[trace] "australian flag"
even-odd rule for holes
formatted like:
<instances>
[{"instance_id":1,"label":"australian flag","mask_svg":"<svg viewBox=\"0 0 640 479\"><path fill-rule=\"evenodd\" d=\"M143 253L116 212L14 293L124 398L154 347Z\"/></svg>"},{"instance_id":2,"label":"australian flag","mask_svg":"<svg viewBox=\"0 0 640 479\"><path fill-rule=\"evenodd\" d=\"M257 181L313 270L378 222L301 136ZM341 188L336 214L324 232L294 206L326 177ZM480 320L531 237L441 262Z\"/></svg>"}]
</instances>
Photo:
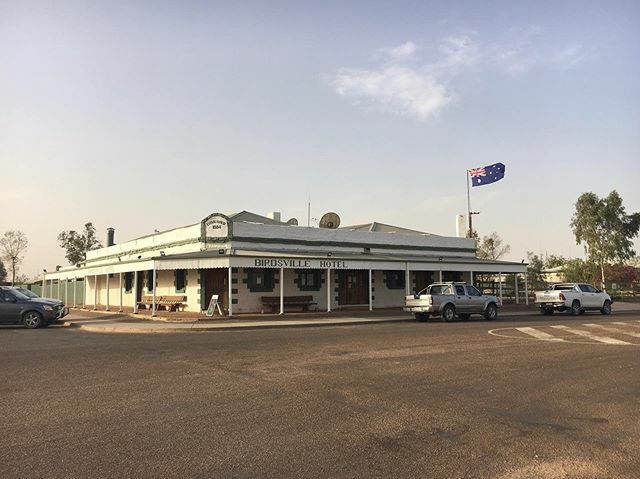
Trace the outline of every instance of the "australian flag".
<instances>
[{"instance_id":1,"label":"australian flag","mask_svg":"<svg viewBox=\"0 0 640 479\"><path fill-rule=\"evenodd\" d=\"M471 178L472 187L480 186L496 182L504 177L505 173L505 165L502 163L497 163L485 167L468 170L468 172Z\"/></svg>"}]
</instances>

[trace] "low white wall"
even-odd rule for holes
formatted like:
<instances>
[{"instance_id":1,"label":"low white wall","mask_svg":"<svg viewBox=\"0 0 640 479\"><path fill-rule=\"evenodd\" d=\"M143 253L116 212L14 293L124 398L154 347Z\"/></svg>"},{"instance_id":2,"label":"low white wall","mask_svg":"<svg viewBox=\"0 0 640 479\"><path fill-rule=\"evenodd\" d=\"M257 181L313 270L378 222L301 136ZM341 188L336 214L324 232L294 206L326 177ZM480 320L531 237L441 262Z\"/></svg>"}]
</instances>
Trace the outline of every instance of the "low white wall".
<instances>
[{"instance_id":1,"label":"low white wall","mask_svg":"<svg viewBox=\"0 0 640 479\"><path fill-rule=\"evenodd\" d=\"M372 271L372 275L374 291L373 294L374 298L373 303L374 308L379 307L383 308L386 307L400 307L404 305L405 289L405 285L400 289L389 289L385 281L385 276L384 271L380 270ZM406 272L401 271L403 278Z\"/></svg>"},{"instance_id":2,"label":"low white wall","mask_svg":"<svg viewBox=\"0 0 640 479\"><path fill-rule=\"evenodd\" d=\"M237 272L233 276L238 281L232 286L237 292L233 297L239 301L233 305L233 313L261 312L262 308L261 297L266 296L279 297L280 293L280 269L274 269L275 283L272 291L262 292L254 292L250 291L247 284L249 268L237 268ZM319 291L301 291L297 284L297 274L295 270L291 269L284 269L284 296L312 296L317 305L312 306L311 309L326 310L327 306L326 275L326 270L320 270L320 280L321 282ZM286 312L299 310L299 308L287 307ZM332 283L336 273L332 270ZM270 313L270 309L266 311Z\"/></svg>"}]
</instances>

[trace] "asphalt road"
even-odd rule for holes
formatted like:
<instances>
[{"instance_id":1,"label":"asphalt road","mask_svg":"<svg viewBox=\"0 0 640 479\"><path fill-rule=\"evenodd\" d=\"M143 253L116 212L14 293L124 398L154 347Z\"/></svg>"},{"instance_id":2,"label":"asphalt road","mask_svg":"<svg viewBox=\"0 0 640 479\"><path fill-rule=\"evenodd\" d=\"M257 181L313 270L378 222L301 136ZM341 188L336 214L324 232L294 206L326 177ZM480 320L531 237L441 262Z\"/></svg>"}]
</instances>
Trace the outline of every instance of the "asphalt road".
<instances>
[{"instance_id":1,"label":"asphalt road","mask_svg":"<svg viewBox=\"0 0 640 479\"><path fill-rule=\"evenodd\" d=\"M63 328L30 331L11 327L0 327L0 478L123 478L329 477L334 478L408 477L425 478L640 478L640 314L619 314L608 317L589 314L579 317L521 317L516 320L378 324L344 327L186 333L154 335L98 334Z\"/></svg>"}]
</instances>

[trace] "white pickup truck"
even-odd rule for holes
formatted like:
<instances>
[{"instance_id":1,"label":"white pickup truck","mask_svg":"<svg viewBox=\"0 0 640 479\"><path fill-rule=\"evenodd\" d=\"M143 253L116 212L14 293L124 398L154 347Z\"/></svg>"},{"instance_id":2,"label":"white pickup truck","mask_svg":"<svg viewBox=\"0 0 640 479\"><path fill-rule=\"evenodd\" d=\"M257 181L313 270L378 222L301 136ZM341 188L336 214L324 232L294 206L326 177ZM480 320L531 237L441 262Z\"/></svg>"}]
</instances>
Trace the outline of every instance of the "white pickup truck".
<instances>
[{"instance_id":1,"label":"white pickup truck","mask_svg":"<svg viewBox=\"0 0 640 479\"><path fill-rule=\"evenodd\" d=\"M453 321L456 316L464 321L472 314L481 314L488 320L495 320L498 316L498 309L501 304L498 298L492 295L484 295L472 285L455 282L445 282L443 283L435 283L416 294L405 296L405 302L404 311L413 313L417 321L426 321L430 315L441 316L446 321Z\"/></svg>"},{"instance_id":2,"label":"white pickup truck","mask_svg":"<svg viewBox=\"0 0 640 479\"><path fill-rule=\"evenodd\" d=\"M550 286L547 290L535 292L535 303L540 309L541 314L550 315L557 311L567 311L573 315L579 315L588 310L599 310L603 315L607 315L611 313L612 298L605 292L603 292L588 284L578 283L560 283Z\"/></svg>"}]
</instances>

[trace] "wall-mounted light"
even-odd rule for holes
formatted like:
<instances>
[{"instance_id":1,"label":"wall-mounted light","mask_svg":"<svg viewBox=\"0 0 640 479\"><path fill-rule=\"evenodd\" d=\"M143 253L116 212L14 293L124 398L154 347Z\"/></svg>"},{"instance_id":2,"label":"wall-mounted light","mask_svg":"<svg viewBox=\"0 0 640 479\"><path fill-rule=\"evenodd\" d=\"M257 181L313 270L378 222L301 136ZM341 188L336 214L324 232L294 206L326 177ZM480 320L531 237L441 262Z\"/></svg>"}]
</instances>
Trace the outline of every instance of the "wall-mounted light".
<instances>
[{"instance_id":1,"label":"wall-mounted light","mask_svg":"<svg viewBox=\"0 0 640 479\"><path fill-rule=\"evenodd\" d=\"M118 258L119 263L120 262L122 261L122 260L120 256Z\"/></svg>"},{"instance_id":2,"label":"wall-mounted light","mask_svg":"<svg viewBox=\"0 0 640 479\"><path fill-rule=\"evenodd\" d=\"M327 252L327 256L330 257L332 256L332 253L329 252L328 254Z\"/></svg>"},{"instance_id":3,"label":"wall-mounted light","mask_svg":"<svg viewBox=\"0 0 640 479\"><path fill-rule=\"evenodd\" d=\"M43 269L43 272L45 273L48 271L45 269Z\"/></svg>"},{"instance_id":4,"label":"wall-mounted light","mask_svg":"<svg viewBox=\"0 0 640 479\"><path fill-rule=\"evenodd\" d=\"M224 249L219 249L218 252L220 254L224 254L226 250Z\"/></svg>"},{"instance_id":5,"label":"wall-mounted light","mask_svg":"<svg viewBox=\"0 0 640 479\"><path fill-rule=\"evenodd\" d=\"M138 254L137 259L141 259L142 257L143 256L139 255Z\"/></svg>"},{"instance_id":6,"label":"wall-mounted light","mask_svg":"<svg viewBox=\"0 0 640 479\"><path fill-rule=\"evenodd\" d=\"M165 252L164 251L160 251L160 256L164 256L163 257L165 256Z\"/></svg>"}]
</instances>

